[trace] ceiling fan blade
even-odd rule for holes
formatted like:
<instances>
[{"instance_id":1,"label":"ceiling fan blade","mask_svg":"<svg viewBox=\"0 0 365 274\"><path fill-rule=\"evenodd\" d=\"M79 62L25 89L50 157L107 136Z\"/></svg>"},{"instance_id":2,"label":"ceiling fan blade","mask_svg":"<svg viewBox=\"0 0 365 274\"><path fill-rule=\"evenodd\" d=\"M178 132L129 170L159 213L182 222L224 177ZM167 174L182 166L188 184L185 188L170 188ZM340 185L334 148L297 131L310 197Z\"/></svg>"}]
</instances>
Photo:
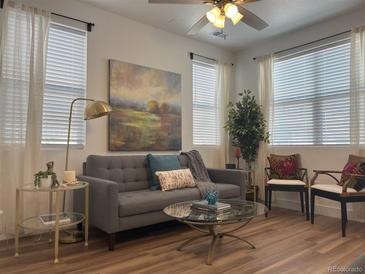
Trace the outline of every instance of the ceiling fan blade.
<instances>
[{"instance_id":1,"label":"ceiling fan blade","mask_svg":"<svg viewBox=\"0 0 365 274\"><path fill-rule=\"evenodd\" d=\"M194 35L198 33L203 27L209 23L209 21L205 15L202 18L191 27L187 34L190 35Z\"/></svg>"},{"instance_id":2,"label":"ceiling fan blade","mask_svg":"<svg viewBox=\"0 0 365 274\"><path fill-rule=\"evenodd\" d=\"M148 0L148 3L151 4L203 4L208 2L209 3L213 1L195 0Z\"/></svg>"},{"instance_id":3,"label":"ceiling fan blade","mask_svg":"<svg viewBox=\"0 0 365 274\"><path fill-rule=\"evenodd\" d=\"M256 29L257 30L261 30L269 26L268 25L264 20L263 20L251 12L241 6L237 6L240 13L244 16L241 20L244 23Z\"/></svg>"}]
</instances>

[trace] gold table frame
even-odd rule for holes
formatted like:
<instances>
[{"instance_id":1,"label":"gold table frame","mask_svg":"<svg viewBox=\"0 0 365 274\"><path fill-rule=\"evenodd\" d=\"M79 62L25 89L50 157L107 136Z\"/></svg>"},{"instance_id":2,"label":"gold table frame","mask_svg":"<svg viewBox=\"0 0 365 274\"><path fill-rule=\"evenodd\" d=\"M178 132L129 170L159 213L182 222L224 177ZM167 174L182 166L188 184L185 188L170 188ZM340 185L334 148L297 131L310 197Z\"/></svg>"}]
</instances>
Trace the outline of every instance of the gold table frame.
<instances>
[{"instance_id":1,"label":"gold table frame","mask_svg":"<svg viewBox=\"0 0 365 274\"><path fill-rule=\"evenodd\" d=\"M16 215L15 238L15 257L19 256L19 236L21 228L25 229L41 231L54 231L55 235L54 246L54 264L59 263L59 248L60 230L82 223L84 232L84 245L88 247L89 225L88 227L89 217L89 184L86 182L78 182L77 184L71 185L61 185L56 188L35 188L34 185L25 185L16 189ZM56 219L54 225L45 225L39 220L39 216L30 217L22 220L21 217L22 210L21 202L22 194L28 192L33 192L40 193L49 192L49 213L52 213L53 203L53 194L55 194L55 213ZM84 213L71 212L67 212L73 219L70 223L64 224L60 224L61 194L65 195L66 191L74 191L80 189L84 189Z\"/></svg>"},{"instance_id":2,"label":"gold table frame","mask_svg":"<svg viewBox=\"0 0 365 274\"><path fill-rule=\"evenodd\" d=\"M249 245L253 249L257 248L252 243L245 239L231 233L239 230L248 224L256 217L263 215L268 211L265 205L261 203L235 199L223 199L218 201L231 204L232 208L225 217L223 214L223 219L218 219L219 217L212 214L198 213L198 215L194 215L194 210L191 209L191 205L196 201L191 201L176 203L168 206L163 209L164 213L180 222L185 224L197 231L204 233L186 240L177 247L177 251L181 251L186 246L198 239L206 237L211 237L211 240L207 257L206 262L207 265L211 265L213 260L216 245L219 239L225 237L235 238ZM223 227L226 225L234 225L235 223L237 227L224 230ZM236 213L237 208L244 211Z\"/></svg>"},{"instance_id":3,"label":"gold table frame","mask_svg":"<svg viewBox=\"0 0 365 274\"><path fill-rule=\"evenodd\" d=\"M248 224L252 219L249 219L245 222L244 222L237 227L228 231L217 231L217 227L220 225L208 225L207 230L202 229L198 225L185 222L182 222L188 225L190 227L203 233L205 234L203 235L199 235L188 239L182 243L178 246L177 251L182 251L183 248L191 243L196 240L202 238L211 236L212 238L210 245L206 262L207 265L211 265L214 257L215 249L218 239L225 237L223 236L234 238L243 242L249 245L252 249L256 249L256 248L252 243L245 239L230 233L237 231L242 228Z\"/></svg>"}]
</instances>

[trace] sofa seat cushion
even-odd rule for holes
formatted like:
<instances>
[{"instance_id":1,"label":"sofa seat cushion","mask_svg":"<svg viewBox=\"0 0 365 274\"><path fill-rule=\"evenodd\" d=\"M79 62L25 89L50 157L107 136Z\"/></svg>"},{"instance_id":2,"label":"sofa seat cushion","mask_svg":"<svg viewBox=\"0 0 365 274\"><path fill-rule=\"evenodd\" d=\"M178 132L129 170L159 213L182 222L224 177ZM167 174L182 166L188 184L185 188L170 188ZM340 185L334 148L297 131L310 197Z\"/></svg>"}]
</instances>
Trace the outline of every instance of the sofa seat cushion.
<instances>
[{"instance_id":1,"label":"sofa seat cushion","mask_svg":"<svg viewBox=\"0 0 365 274\"><path fill-rule=\"evenodd\" d=\"M228 184L216 183L216 186L219 193L219 199L223 199L236 198L240 197L240 191L241 191L239 186L231 184Z\"/></svg>"},{"instance_id":2,"label":"sofa seat cushion","mask_svg":"<svg viewBox=\"0 0 365 274\"><path fill-rule=\"evenodd\" d=\"M192 200L197 200L201 199L200 193L198 188L186 188L184 189L177 189L169 191L151 190L147 189L143 190L125 192L121 192L118 194L119 204L119 217L125 217L134 215L163 210L167 206L174 203ZM240 196L240 187L232 184L216 184L220 198L236 198Z\"/></svg>"}]
</instances>

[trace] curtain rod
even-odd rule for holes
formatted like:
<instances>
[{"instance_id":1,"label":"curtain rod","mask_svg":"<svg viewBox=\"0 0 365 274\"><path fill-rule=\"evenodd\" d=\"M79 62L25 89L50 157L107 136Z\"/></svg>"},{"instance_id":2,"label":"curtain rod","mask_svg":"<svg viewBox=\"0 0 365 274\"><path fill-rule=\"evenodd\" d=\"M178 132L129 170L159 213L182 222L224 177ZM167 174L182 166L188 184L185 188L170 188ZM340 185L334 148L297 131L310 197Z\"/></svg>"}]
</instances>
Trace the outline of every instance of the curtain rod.
<instances>
[{"instance_id":1,"label":"curtain rod","mask_svg":"<svg viewBox=\"0 0 365 274\"><path fill-rule=\"evenodd\" d=\"M51 14L57 16L61 17L75 21L85 24L86 24L87 27L87 31L90 32L92 31L92 27L96 26L95 25L95 24L91 22L87 22L76 18L71 17L56 13L52 12L51 13Z\"/></svg>"},{"instance_id":2,"label":"curtain rod","mask_svg":"<svg viewBox=\"0 0 365 274\"><path fill-rule=\"evenodd\" d=\"M51 13L51 14L57 16L65 18L76 21L81 23L86 24L87 28L87 31L91 32L92 31L92 27L96 26L95 25L94 23L88 22L75 18L71 17L56 13L52 12ZM0 0L0 8L2 9L4 5L5 0Z\"/></svg>"},{"instance_id":3,"label":"curtain rod","mask_svg":"<svg viewBox=\"0 0 365 274\"><path fill-rule=\"evenodd\" d=\"M318 42L334 37L338 36L351 32L351 30L346 30L348 31L345 31L332 35L322 38L316 40L303 44L299 45L286 49L275 52L273 53L275 54L279 54L284 52L287 51L291 50L305 46ZM255 60L260 57L254 57L253 60Z\"/></svg>"},{"instance_id":4,"label":"curtain rod","mask_svg":"<svg viewBox=\"0 0 365 274\"><path fill-rule=\"evenodd\" d=\"M190 58L192 60L194 59L194 55L207 59L212 61L217 62L217 60L213 58L208 57L201 55L191 52L189 52ZM235 66L233 65L235 64L231 63L232 66Z\"/></svg>"}]
</instances>

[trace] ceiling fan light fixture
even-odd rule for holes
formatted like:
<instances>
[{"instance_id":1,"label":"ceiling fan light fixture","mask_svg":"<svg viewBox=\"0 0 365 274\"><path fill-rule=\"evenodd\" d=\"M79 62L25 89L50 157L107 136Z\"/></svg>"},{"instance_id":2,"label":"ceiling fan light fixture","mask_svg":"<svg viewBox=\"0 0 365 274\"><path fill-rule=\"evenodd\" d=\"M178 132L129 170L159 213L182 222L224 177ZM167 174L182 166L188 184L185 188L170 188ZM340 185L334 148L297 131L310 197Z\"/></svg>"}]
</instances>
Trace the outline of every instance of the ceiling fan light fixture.
<instances>
[{"instance_id":1,"label":"ceiling fan light fixture","mask_svg":"<svg viewBox=\"0 0 365 274\"><path fill-rule=\"evenodd\" d=\"M241 20L244 16L240 13L239 12L232 18L231 19L231 20L233 24L234 25L235 25L241 21Z\"/></svg>"},{"instance_id":2,"label":"ceiling fan light fixture","mask_svg":"<svg viewBox=\"0 0 365 274\"><path fill-rule=\"evenodd\" d=\"M210 23L211 22L213 25L217 20L218 18L221 14L221 12L219 8L218 7L214 7L214 8L206 13L206 16Z\"/></svg>"},{"instance_id":3,"label":"ceiling fan light fixture","mask_svg":"<svg viewBox=\"0 0 365 274\"><path fill-rule=\"evenodd\" d=\"M232 19L233 18L237 15L238 11L238 10L237 6L231 3L227 3L226 5L225 3L224 10L225 14L228 18Z\"/></svg>"},{"instance_id":4,"label":"ceiling fan light fixture","mask_svg":"<svg viewBox=\"0 0 365 274\"><path fill-rule=\"evenodd\" d=\"M225 24L225 16L221 14L221 15L218 16L216 21L213 24L214 26L218 28L223 29Z\"/></svg>"}]
</instances>

